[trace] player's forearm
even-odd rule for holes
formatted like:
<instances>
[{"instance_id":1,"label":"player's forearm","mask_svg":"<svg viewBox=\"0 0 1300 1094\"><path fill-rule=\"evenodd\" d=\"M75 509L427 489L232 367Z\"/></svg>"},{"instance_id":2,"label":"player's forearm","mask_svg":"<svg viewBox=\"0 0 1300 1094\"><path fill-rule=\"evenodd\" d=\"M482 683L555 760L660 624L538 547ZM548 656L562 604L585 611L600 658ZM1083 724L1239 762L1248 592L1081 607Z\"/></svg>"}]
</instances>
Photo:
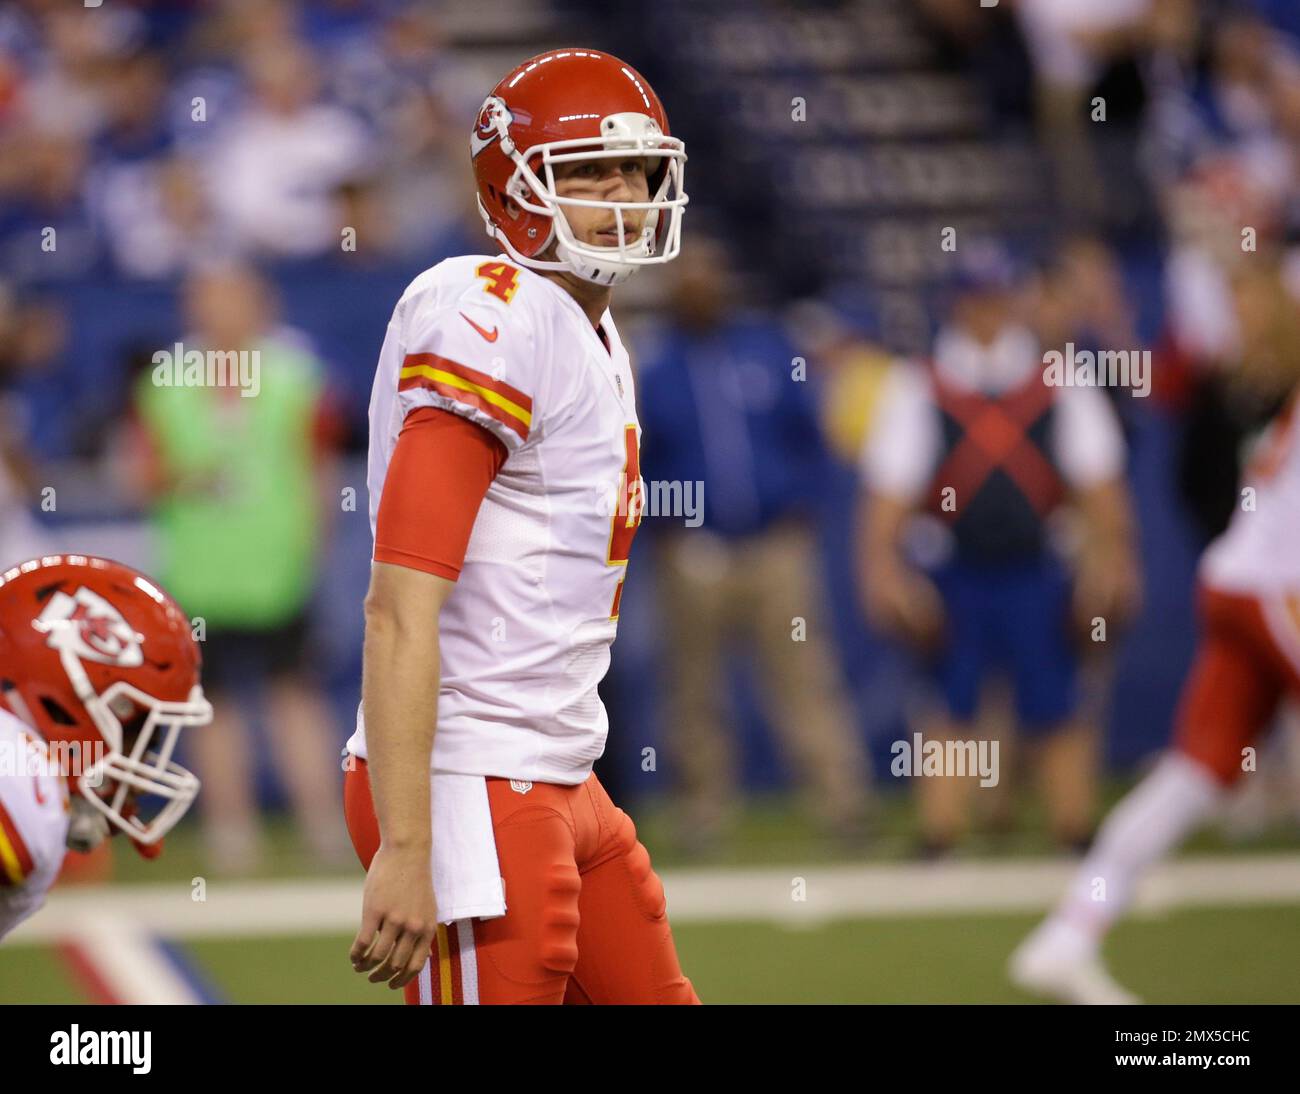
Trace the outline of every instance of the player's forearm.
<instances>
[{"instance_id":1,"label":"player's forearm","mask_svg":"<svg viewBox=\"0 0 1300 1094\"><path fill-rule=\"evenodd\" d=\"M440 673L437 623L403 618L402 612L367 601L362 697L371 788L382 840L389 847L427 846L431 841L430 812L430 762L435 732Z\"/></svg>"},{"instance_id":2,"label":"player's forearm","mask_svg":"<svg viewBox=\"0 0 1300 1094\"><path fill-rule=\"evenodd\" d=\"M903 530L910 513L910 506L900 499L881 494L872 494L864 498L861 517L863 529L862 544L862 556L865 576L870 580L889 582L901 570L907 568L903 550Z\"/></svg>"}]
</instances>

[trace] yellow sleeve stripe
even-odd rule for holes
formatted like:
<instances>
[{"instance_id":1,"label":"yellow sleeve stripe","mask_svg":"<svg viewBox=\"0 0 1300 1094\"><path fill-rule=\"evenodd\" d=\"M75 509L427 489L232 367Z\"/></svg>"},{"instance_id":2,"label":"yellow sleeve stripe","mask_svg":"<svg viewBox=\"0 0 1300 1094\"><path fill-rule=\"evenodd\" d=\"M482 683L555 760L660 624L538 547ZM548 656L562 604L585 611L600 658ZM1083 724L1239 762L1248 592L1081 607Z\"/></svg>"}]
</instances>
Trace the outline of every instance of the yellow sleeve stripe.
<instances>
[{"instance_id":1,"label":"yellow sleeve stripe","mask_svg":"<svg viewBox=\"0 0 1300 1094\"><path fill-rule=\"evenodd\" d=\"M487 388L445 371L424 366L414 366L402 370L401 376L403 380L413 377L422 377L478 395L486 401L518 418L525 425L531 425L531 413L512 401Z\"/></svg>"},{"instance_id":2,"label":"yellow sleeve stripe","mask_svg":"<svg viewBox=\"0 0 1300 1094\"><path fill-rule=\"evenodd\" d=\"M486 374L437 355L425 353L408 355L399 374L399 391L422 387L474 408L508 427L522 439L527 440L532 418L532 399L517 389Z\"/></svg>"},{"instance_id":3,"label":"yellow sleeve stripe","mask_svg":"<svg viewBox=\"0 0 1300 1094\"><path fill-rule=\"evenodd\" d=\"M15 886L22 884L26 876L23 871L17 854L5 831L3 826L0 826L0 872L4 873L0 881Z\"/></svg>"}]
</instances>

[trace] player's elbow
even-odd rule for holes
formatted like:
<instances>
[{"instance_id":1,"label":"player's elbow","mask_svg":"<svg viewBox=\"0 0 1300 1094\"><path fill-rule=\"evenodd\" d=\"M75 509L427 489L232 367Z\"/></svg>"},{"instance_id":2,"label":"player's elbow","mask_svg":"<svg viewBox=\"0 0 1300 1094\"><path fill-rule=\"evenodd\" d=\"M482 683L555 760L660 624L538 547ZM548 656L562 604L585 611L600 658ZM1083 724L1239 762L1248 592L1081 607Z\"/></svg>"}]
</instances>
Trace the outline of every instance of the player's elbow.
<instances>
[{"instance_id":1,"label":"player's elbow","mask_svg":"<svg viewBox=\"0 0 1300 1094\"><path fill-rule=\"evenodd\" d=\"M406 642L437 636L439 613L455 584L441 577L401 567L376 562L372 574L371 583L364 601L364 615L368 637L387 637Z\"/></svg>"},{"instance_id":2,"label":"player's elbow","mask_svg":"<svg viewBox=\"0 0 1300 1094\"><path fill-rule=\"evenodd\" d=\"M408 640L419 635L430 633L436 635L438 627L437 615L422 614L414 610L411 605L395 602L392 598L371 590L364 600L364 616L367 639L381 639L390 638L396 641Z\"/></svg>"}]
</instances>

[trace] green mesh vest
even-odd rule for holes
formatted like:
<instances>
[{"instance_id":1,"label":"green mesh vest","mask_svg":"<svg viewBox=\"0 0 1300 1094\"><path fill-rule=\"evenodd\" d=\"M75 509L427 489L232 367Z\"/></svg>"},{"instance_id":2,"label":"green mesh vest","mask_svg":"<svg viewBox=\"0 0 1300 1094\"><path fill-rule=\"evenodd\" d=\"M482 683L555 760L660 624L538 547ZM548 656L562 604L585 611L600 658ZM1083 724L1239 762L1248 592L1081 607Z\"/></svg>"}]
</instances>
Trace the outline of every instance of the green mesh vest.
<instances>
[{"instance_id":1,"label":"green mesh vest","mask_svg":"<svg viewBox=\"0 0 1300 1094\"><path fill-rule=\"evenodd\" d=\"M141 376L136 403L170 481L180 479L179 488L167 495L156 510L161 580L190 616L204 618L210 627L273 627L286 622L301 610L311 590L316 552L317 518L312 439L313 421L321 384L318 366L311 356L270 342L260 347L260 390L251 398L229 388L158 385L151 370Z\"/></svg>"}]
</instances>

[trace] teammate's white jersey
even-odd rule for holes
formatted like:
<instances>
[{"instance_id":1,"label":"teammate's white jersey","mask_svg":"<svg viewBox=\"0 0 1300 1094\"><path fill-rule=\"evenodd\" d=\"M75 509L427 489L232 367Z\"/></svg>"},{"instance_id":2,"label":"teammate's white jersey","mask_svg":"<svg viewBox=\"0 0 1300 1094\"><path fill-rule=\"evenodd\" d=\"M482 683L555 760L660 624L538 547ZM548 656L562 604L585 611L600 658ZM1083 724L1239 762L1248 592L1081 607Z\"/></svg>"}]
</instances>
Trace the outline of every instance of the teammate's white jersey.
<instances>
[{"instance_id":1,"label":"teammate's white jersey","mask_svg":"<svg viewBox=\"0 0 1300 1094\"><path fill-rule=\"evenodd\" d=\"M65 779L43 769L44 743L30 728L10 713L0 709L0 939L43 905L47 893L57 876L65 854L68 825L68 793Z\"/></svg>"},{"instance_id":2,"label":"teammate's white jersey","mask_svg":"<svg viewBox=\"0 0 1300 1094\"><path fill-rule=\"evenodd\" d=\"M446 260L415 278L396 306L382 348L371 399L368 486L372 535L389 462L405 415L416 407L436 406L470 419L499 437L509 453L478 511L461 575L440 616L441 677L432 770L566 784L583 782L604 747L608 720L596 687L608 669L628 551L640 517L639 436L631 366L608 311L601 320L609 349L573 298L555 283L502 257L468 256ZM348 749L365 757L364 725L360 714Z\"/></svg>"},{"instance_id":3,"label":"teammate's white jersey","mask_svg":"<svg viewBox=\"0 0 1300 1094\"><path fill-rule=\"evenodd\" d=\"M1244 472L1231 524L1207 549L1200 564L1200 578L1208 585L1228 592L1263 593L1300 589L1300 409L1296 408L1299 398L1294 396L1265 432L1248 467Z\"/></svg>"}]
</instances>

